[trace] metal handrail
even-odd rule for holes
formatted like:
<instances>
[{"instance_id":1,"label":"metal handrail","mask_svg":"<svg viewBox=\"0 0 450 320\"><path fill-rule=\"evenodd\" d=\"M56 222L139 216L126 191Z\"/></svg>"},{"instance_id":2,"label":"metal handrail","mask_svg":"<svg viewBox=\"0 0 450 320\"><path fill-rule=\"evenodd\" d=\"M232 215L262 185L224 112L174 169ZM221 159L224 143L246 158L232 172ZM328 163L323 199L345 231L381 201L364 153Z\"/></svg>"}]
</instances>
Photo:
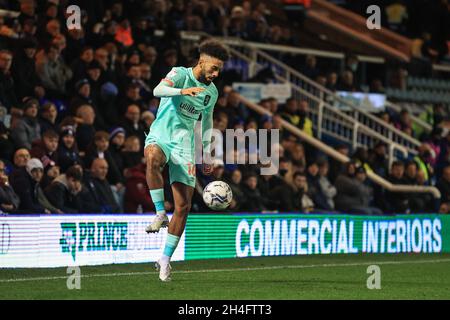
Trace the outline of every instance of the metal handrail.
<instances>
[{"instance_id":1,"label":"metal handrail","mask_svg":"<svg viewBox=\"0 0 450 320\"><path fill-rule=\"evenodd\" d=\"M368 178L385 189L391 192L425 193L430 193L437 199L441 198L441 193L436 187L428 186L395 185L373 172L369 171L368 170L367 175ZM301 138L302 140L320 150L334 159L343 163L350 161L348 157L338 152L318 139L307 134L298 128L283 119L281 121L282 127ZM238 95L239 100L245 105L259 114L273 116L273 114L258 104L254 103L242 96Z\"/></svg>"},{"instance_id":2,"label":"metal handrail","mask_svg":"<svg viewBox=\"0 0 450 320\"><path fill-rule=\"evenodd\" d=\"M390 124L386 123L381 119L368 112L359 109L354 105L350 102L343 99L337 95L332 91L322 86L316 82L308 78L296 70L266 53L261 51L257 50L257 54L286 70L292 75L294 75L299 78L303 81L332 97L336 100L348 106L362 114L375 122L380 125L395 133L404 139L417 146L420 146L420 141L408 135Z\"/></svg>"},{"instance_id":3,"label":"metal handrail","mask_svg":"<svg viewBox=\"0 0 450 320\"><path fill-rule=\"evenodd\" d=\"M413 114L410 114L410 116L413 122L417 125L424 129L427 132L431 132L432 130L432 125L431 125L422 119L418 117ZM402 109L403 108L398 105L394 104L389 101L386 101L385 106L386 104L386 107L390 108L397 112L400 112Z\"/></svg>"},{"instance_id":4,"label":"metal handrail","mask_svg":"<svg viewBox=\"0 0 450 320\"><path fill-rule=\"evenodd\" d=\"M343 119L357 126L357 130L364 132L374 138L387 144L392 148L392 153L396 149L403 153L406 158L408 154L408 149L405 147L389 139L365 125L360 123L356 122L354 118L346 114L341 112L337 109L326 102L322 101L317 97L308 92L294 84L290 84L293 89L299 92L319 104L319 112L321 107L332 113L336 114ZM393 163L393 153L389 157L389 163ZM418 152L414 149L411 153L415 154ZM353 147L355 148L357 144L353 143Z\"/></svg>"}]
</instances>

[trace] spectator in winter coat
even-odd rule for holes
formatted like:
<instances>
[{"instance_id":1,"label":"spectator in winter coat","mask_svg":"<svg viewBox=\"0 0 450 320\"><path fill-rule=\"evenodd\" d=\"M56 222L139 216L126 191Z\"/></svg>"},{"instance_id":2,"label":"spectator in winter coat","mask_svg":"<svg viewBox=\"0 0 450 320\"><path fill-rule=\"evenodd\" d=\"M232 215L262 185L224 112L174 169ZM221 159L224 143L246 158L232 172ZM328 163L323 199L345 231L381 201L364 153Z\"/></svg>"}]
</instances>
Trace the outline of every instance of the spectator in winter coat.
<instances>
[{"instance_id":1,"label":"spectator in winter coat","mask_svg":"<svg viewBox=\"0 0 450 320\"><path fill-rule=\"evenodd\" d=\"M45 102L40 109L39 123L40 125L41 135L46 131L50 129L51 129L57 132L58 130L56 122L58 116L58 112L56 106L51 102Z\"/></svg>"},{"instance_id":2,"label":"spectator in winter coat","mask_svg":"<svg viewBox=\"0 0 450 320\"><path fill-rule=\"evenodd\" d=\"M140 120L141 114L140 110L138 106L134 104L129 104L124 115L124 118L121 123L121 127L126 131L126 137L135 136L139 137L142 146L144 145L145 139L144 134L144 130L149 129L144 127Z\"/></svg>"},{"instance_id":3,"label":"spectator in winter coat","mask_svg":"<svg viewBox=\"0 0 450 320\"><path fill-rule=\"evenodd\" d=\"M124 129L121 127L114 127L110 132L110 138L109 149L108 149L112 157L120 172L123 173L124 167L124 160L122 156L122 151L124 146L126 134Z\"/></svg>"},{"instance_id":4,"label":"spectator in winter coat","mask_svg":"<svg viewBox=\"0 0 450 320\"><path fill-rule=\"evenodd\" d=\"M11 129L11 137L14 143L17 148L25 148L30 150L32 146L32 142L41 138L40 130L40 126L37 118L39 105L39 102L35 99L30 98L25 100L24 105L23 117L17 120L13 125Z\"/></svg>"},{"instance_id":5,"label":"spectator in winter coat","mask_svg":"<svg viewBox=\"0 0 450 320\"><path fill-rule=\"evenodd\" d=\"M60 167L62 174L70 167L77 164L83 164L76 144L75 137L75 130L73 126L65 126L61 128L60 141L58 147L58 163Z\"/></svg>"},{"instance_id":6,"label":"spectator in winter coat","mask_svg":"<svg viewBox=\"0 0 450 320\"><path fill-rule=\"evenodd\" d=\"M332 210L328 203L328 199L323 192L320 184L319 167L317 162L312 162L308 165L306 174L308 182L308 189L311 195L314 202L314 207L320 209L328 210Z\"/></svg>"},{"instance_id":7,"label":"spectator in winter coat","mask_svg":"<svg viewBox=\"0 0 450 320\"><path fill-rule=\"evenodd\" d=\"M383 213L378 208L370 207L370 203L372 195L370 188L364 184L366 177L366 173L364 168L360 167L357 170L353 161L346 164L346 171L338 176L335 183L337 194L335 198L335 204L337 209L344 212L349 213L363 214L370 215Z\"/></svg>"},{"instance_id":8,"label":"spectator in winter coat","mask_svg":"<svg viewBox=\"0 0 450 320\"><path fill-rule=\"evenodd\" d=\"M117 167L111 155L108 150L109 146L109 134L104 131L99 131L95 133L94 140L87 152L84 161L86 167L90 167L94 159L99 158L107 160L109 170L108 171L108 180L111 184L115 185L120 183L124 180L122 174Z\"/></svg>"},{"instance_id":9,"label":"spectator in winter coat","mask_svg":"<svg viewBox=\"0 0 450 320\"><path fill-rule=\"evenodd\" d=\"M299 212L308 213L314 210L314 203L312 199L312 195L308 187L308 182L307 178L305 174L300 172L295 172L293 178L294 193L292 197L293 201L293 206L294 210Z\"/></svg>"},{"instance_id":10,"label":"spectator in winter coat","mask_svg":"<svg viewBox=\"0 0 450 320\"><path fill-rule=\"evenodd\" d=\"M242 210L250 212L260 212L266 209L263 204L264 200L258 188L257 183L257 176L253 173L249 173L245 179L243 189L245 200L242 205Z\"/></svg>"},{"instance_id":11,"label":"spectator in winter coat","mask_svg":"<svg viewBox=\"0 0 450 320\"><path fill-rule=\"evenodd\" d=\"M76 140L79 151L85 153L88 147L94 139L96 128L95 130L94 124L96 115L92 106L88 105L82 105L77 110L76 116L79 122L76 129Z\"/></svg>"},{"instance_id":12,"label":"spectator in winter coat","mask_svg":"<svg viewBox=\"0 0 450 320\"><path fill-rule=\"evenodd\" d=\"M15 85L15 92L18 99L20 100L28 96L34 96L41 98L45 95L45 91L35 70L35 59L36 49L38 45L37 41L33 38L28 39L23 39L21 45L19 52L15 54L11 70Z\"/></svg>"},{"instance_id":13,"label":"spectator in winter coat","mask_svg":"<svg viewBox=\"0 0 450 320\"><path fill-rule=\"evenodd\" d=\"M33 147L30 153L31 157L39 159L45 165L50 161L54 161L52 162L58 163L58 154L57 152L59 140L59 135L54 130L50 129L45 132L44 133L41 140L36 141L33 145Z\"/></svg>"},{"instance_id":14,"label":"spectator in winter coat","mask_svg":"<svg viewBox=\"0 0 450 320\"><path fill-rule=\"evenodd\" d=\"M59 176L45 189L45 194L52 205L62 212L65 213L76 213L84 211L80 204L79 194L82 189L82 177L83 175L81 167L77 166L71 166L66 172L66 173Z\"/></svg>"},{"instance_id":15,"label":"spectator in winter coat","mask_svg":"<svg viewBox=\"0 0 450 320\"><path fill-rule=\"evenodd\" d=\"M13 189L9 184L9 180L7 175L5 171L6 168L4 162L0 160L0 212L13 213L19 208L20 200L19 196L15 193Z\"/></svg>"},{"instance_id":16,"label":"spectator in winter coat","mask_svg":"<svg viewBox=\"0 0 450 320\"><path fill-rule=\"evenodd\" d=\"M60 52L60 49L57 45L53 44L47 47L44 52L36 62L36 71L41 81L49 96L53 98L63 98L67 93L66 86L66 82L72 78L73 72L64 62Z\"/></svg>"},{"instance_id":17,"label":"spectator in winter coat","mask_svg":"<svg viewBox=\"0 0 450 320\"><path fill-rule=\"evenodd\" d=\"M386 199L389 206L388 211L395 213L406 213L410 211L409 195L405 193L386 192ZM404 176L405 167L403 162L399 161L393 161L391 168L391 172L388 178L388 181L394 184L406 184L407 182Z\"/></svg>"},{"instance_id":18,"label":"spectator in winter coat","mask_svg":"<svg viewBox=\"0 0 450 320\"><path fill-rule=\"evenodd\" d=\"M106 179L108 171L108 164L105 159L98 158L93 160L90 170L90 174L86 176L84 183L88 193L80 197L85 200L87 195L90 201L86 201L92 208L91 212L100 213L117 213L121 211L119 206L116 201L110 185Z\"/></svg>"},{"instance_id":19,"label":"spectator in winter coat","mask_svg":"<svg viewBox=\"0 0 450 320\"><path fill-rule=\"evenodd\" d=\"M13 184L16 177L20 176L22 171L25 171L26 166L31 157L29 152L28 149L22 148L20 148L15 151L13 159L13 163L14 165L11 173L9 177L11 184Z\"/></svg>"},{"instance_id":20,"label":"spectator in winter coat","mask_svg":"<svg viewBox=\"0 0 450 320\"><path fill-rule=\"evenodd\" d=\"M10 113L14 112L20 114L21 112L19 108L19 102L14 90L15 86L15 83L11 74L11 65L13 60L13 56L11 52L7 50L0 50L0 106L4 106Z\"/></svg>"},{"instance_id":21,"label":"spectator in winter coat","mask_svg":"<svg viewBox=\"0 0 450 320\"><path fill-rule=\"evenodd\" d=\"M319 186L324 197L327 205L327 207L322 209L333 210L334 210L335 206L333 198L336 196L337 192L336 188L331 183L328 178L329 165L327 160L320 160L318 161L319 171Z\"/></svg>"},{"instance_id":22,"label":"spectator in winter coat","mask_svg":"<svg viewBox=\"0 0 450 320\"><path fill-rule=\"evenodd\" d=\"M20 199L20 204L19 208L22 213L48 213L55 212L60 213L60 211L49 202L40 184L43 176L43 167L42 163L39 159L33 158L27 161L26 170L20 172L20 174L16 178L12 186L15 191L18 195Z\"/></svg>"}]
</instances>

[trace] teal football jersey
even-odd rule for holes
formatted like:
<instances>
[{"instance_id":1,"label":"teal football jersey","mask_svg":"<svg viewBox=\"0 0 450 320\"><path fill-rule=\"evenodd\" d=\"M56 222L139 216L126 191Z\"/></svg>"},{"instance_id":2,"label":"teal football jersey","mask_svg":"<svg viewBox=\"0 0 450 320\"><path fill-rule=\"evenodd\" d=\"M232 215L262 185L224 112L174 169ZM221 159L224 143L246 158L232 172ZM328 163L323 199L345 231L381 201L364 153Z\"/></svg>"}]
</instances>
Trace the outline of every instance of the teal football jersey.
<instances>
[{"instance_id":1,"label":"teal football jersey","mask_svg":"<svg viewBox=\"0 0 450 320\"><path fill-rule=\"evenodd\" d=\"M185 129L193 135L196 122L202 113L212 113L218 97L218 92L216 87L213 82L208 85L198 81L193 74L192 68L178 67L174 67L167 75L164 80L172 83L172 87L182 89L196 87L201 87L206 89L194 97L185 95L181 95L170 97L162 97L155 120L152 124L150 132L159 136L168 136L164 133L172 133L174 129L179 128Z\"/></svg>"}]
</instances>

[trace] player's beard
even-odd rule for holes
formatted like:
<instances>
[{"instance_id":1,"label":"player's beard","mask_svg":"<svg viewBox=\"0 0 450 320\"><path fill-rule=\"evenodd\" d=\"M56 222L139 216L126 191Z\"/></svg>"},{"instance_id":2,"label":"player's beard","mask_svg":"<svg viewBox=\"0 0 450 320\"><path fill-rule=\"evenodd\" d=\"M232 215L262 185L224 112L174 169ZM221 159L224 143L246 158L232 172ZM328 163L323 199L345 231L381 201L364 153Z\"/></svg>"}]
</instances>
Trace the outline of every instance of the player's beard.
<instances>
[{"instance_id":1,"label":"player's beard","mask_svg":"<svg viewBox=\"0 0 450 320\"><path fill-rule=\"evenodd\" d=\"M202 71L200 77L200 82L204 83L204 84L208 85L212 82L211 81L207 79L206 72L202 66Z\"/></svg>"}]
</instances>

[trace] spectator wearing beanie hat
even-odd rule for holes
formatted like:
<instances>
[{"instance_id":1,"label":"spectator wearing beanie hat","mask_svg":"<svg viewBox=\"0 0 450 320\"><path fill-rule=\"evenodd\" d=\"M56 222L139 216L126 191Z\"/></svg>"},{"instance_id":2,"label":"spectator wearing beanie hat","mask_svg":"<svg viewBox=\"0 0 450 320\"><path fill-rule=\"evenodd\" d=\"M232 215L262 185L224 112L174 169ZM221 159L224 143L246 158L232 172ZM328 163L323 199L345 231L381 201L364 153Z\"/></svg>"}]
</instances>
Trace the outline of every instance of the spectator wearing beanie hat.
<instances>
[{"instance_id":1,"label":"spectator wearing beanie hat","mask_svg":"<svg viewBox=\"0 0 450 320\"><path fill-rule=\"evenodd\" d=\"M72 126L65 126L61 128L60 138L60 142L58 148L58 163L60 167L61 172L65 172L68 168L74 165L82 163L75 138L75 128Z\"/></svg>"},{"instance_id":2,"label":"spectator wearing beanie hat","mask_svg":"<svg viewBox=\"0 0 450 320\"><path fill-rule=\"evenodd\" d=\"M126 134L125 130L121 127L116 127L111 130L110 135L109 141L110 141L109 145L109 149L108 149L110 153L112 158L116 164L121 173L123 173L124 165L123 161L122 152L121 154L123 148L126 136Z\"/></svg>"},{"instance_id":3,"label":"spectator wearing beanie hat","mask_svg":"<svg viewBox=\"0 0 450 320\"><path fill-rule=\"evenodd\" d=\"M40 130L40 126L37 118L39 107L39 103L36 99L28 97L24 99L23 106L23 117L15 121L11 129L11 137L17 149L18 148L26 148L30 150L32 146L32 142L41 138Z\"/></svg>"}]
</instances>

